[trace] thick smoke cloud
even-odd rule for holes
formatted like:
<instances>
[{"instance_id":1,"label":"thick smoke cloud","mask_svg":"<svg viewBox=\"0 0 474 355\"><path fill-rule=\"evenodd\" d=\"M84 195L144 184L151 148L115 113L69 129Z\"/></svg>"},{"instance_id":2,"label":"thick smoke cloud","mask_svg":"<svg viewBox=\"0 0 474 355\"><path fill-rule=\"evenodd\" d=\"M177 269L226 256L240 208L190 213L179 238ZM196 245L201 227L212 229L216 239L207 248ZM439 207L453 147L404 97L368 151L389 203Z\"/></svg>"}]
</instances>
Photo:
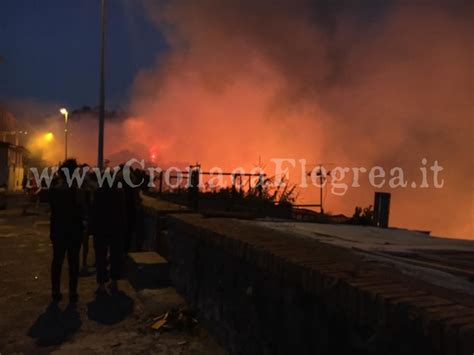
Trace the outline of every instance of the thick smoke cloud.
<instances>
[{"instance_id":1,"label":"thick smoke cloud","mask_svg":"<svg viewBox=\"0 0 474 355\"><path fill-rule=\"evenodd\" d=\"M138 74L132 96L132 111L138 114L126 122L127 140L147 142L150 152L161 160L200 161L204 166L251 167L261 156L264 161L274 157L306 158L309 162L353 166L399 166L405 169L407 178L418 178L421 159L426 157L430 163L437 159L444 168L445 187L441 189L399 189L392 191L392 224L430 230L440 234L472 236L472 140L472 46L473 22L469 15L470 2L403 1L399 2L305 1L191 1L143 2L147 15L166 34L170 47L169 53L159 58L156 67ZM330 211L351 213L354 204L367 205L372 202L373 190L367 186L351 191L341 198L328 195L326 201ZM302 201L315 201L315 193L302 193Z\"/></svg>"},{"instance_id":2,"label":"thick smoke cloud","mask_svg":"<svg viewBox=\"0 0 474 355\"><path fill-rule=\"evenodd\" d=\"M169 46L167 53L160 53L155 66L139 73L133 86L129 110L134 116L122 121L109 120L106 126L106 154L115 164L135 156L164 166L200 162L206 171L216 165L228 170L240 166L250 170L260 159L271 169L270 158L306 159L309 164L323 163L330 169L336 165L352 167L380 165L388 169L398 166L404 169L408 181L420 180L419 166L422 158L427 158L430 165L436 159L443 168L444 189L383 189L392 192L391 225L428 230L439 235L473 237L473 190L472 119L473 111L472 38L473 32L472 1L321 1L173 0L164 2L144 0L131 8L155 23L165 35ZM71 150L79 159L93 164L96 159L96 116L71 121ZM343 198L326 193L326 209L336 213L351 214L355 205L367 206L372 203L374 189L361 179L361 188L351 189ZM56 107L43 117L59 135L53 161L61 159L61 121ZM318 189L310 188L300 193L302 203L318 202ZM299 169L294 169L292 179L299 182Z\"/></svg>"}]
</instances>

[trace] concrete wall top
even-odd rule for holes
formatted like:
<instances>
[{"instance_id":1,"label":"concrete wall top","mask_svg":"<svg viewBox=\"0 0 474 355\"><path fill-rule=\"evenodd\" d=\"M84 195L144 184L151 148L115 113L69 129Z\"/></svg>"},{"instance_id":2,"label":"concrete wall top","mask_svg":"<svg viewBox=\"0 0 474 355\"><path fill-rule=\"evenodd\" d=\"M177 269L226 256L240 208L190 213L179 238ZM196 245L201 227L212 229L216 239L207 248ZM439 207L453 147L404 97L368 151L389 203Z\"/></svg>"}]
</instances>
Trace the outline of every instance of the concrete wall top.
<instances>
[{"instance_id":1,"label":"concrete wall top","mask_svg":"<svg viewBox=\"0 0 474 355\"><path fill-rule=\"evenodd\" d=\"M366 323L379 324L409 324L414 327L414 331L431 338L435 349L444 349L445 353L460 354L459 349L468 349L474 338L474 306L472 296L460 291L455 291L434 285L402 272L391 264L369 259L352 250L316 241L297 237L289 232L271 230L230 218L205 218L198 214L173 214L168 217L169 229L175 233L183 233L196 239L197 243L205 243L219 249L223 252L237 257L280 279L309 293L322 298L336 310L345 312L352 321L362 324Z\"/></svg>"}]
</instances>

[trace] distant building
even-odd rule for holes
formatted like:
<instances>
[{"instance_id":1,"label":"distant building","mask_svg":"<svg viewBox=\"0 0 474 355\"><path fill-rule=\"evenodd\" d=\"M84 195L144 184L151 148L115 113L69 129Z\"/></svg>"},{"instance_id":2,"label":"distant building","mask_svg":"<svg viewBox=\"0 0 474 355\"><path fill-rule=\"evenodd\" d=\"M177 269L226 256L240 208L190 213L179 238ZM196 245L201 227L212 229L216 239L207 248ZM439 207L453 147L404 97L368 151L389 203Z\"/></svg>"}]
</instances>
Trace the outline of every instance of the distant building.
<instances>
[{"instance_id":1,"label":"distant building","mask_svg":"<svg viewBox=\"0 0 474 355\"><path fill-rule=\"evenodd\" d=\"M0 142L0 187L4 187L8 191L21 191L24 172L23 155L26 150L22 147L6 142Z\"/></svg>"},{"instance_id":2,"label":"distant building","mask_svg":"<svg viewBox=\"0 0 474 355\"><path fill-rule=\"evenodd\" d=\"M22 184L24 173L24 158L25 148L19 145L19 131L16 130L16 118L2 105L0 105L0 188L4 188L8 191L17 191L22 190Z\"/></svg>"},{"instance_id":3,"label":"distant building","mask_svg":"<svg viewBox=\"0 0 474 355\"><path fill-rule=\"evenodd\" d=\"M2 135L3 137L3 132L8 132L15 131L16 127L16 119L12 113L8 111L4 105L0 103L0 131L2 131Z\"/></svg>"}]
</instances>

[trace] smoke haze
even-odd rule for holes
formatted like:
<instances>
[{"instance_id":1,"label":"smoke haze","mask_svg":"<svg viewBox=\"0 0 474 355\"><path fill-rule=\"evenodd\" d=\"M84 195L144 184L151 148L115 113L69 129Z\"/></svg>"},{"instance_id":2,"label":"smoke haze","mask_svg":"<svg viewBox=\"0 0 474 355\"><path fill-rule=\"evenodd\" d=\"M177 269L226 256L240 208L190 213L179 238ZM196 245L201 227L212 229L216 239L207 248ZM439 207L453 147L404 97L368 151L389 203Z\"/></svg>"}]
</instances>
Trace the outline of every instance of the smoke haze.
<instances>
[{"instance_id":1,"label":"smoke haze","mask_svg":"<svg viewBox=\"0 0 474 355\"><path fill-rule=\"evenodd\" d=\"M167 52L159 56L155 66L142 71L136 77L130 100L130 111L135 114L124 121L110 123L106 132L106 155L120 159L136 155L165 164L172 162L201 163L205 170L216 165L228 170L240 166L249 169L261 159L266 163L272 158L306 159L308 163L354 167L379 165L388 169L397 166L404 168L408 181L419 178L420 159L427 158L430 165L436 159L443 168L444 189L392 189L391 225L428 230L439 235L473 237L473 194L472 117L473 113L472 38L474 33L471 2L414 1L368 2L342 1L294 1L190 0L161 2L145 1L134 11L141 11L162 30L169 44ZM339 197L328 194L325 199L326 209L338 213L351 214L355 205L372 205L373 189L366 184ZM95 162L95 144L86 147L76 142L81 158ZM301 203L318 202L317 190L301 192Z\"/></svg>"}]
</instances>

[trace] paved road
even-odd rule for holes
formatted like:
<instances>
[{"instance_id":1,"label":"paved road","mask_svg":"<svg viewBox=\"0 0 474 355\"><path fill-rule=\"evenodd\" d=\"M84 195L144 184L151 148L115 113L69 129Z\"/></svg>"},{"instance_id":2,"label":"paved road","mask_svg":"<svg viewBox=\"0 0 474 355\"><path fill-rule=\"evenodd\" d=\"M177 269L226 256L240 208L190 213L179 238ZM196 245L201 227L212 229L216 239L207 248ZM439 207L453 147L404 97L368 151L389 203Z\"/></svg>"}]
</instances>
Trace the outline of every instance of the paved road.
<instances>
[{"instance_id":1,"label":"paved road","mask_svg":"<svg viewBox=\"0 0 474 355\"><path fill-rule=\"evenodd\" d=\"M60 310L47 309L50 299L49 265L51 258L51 247L48 236L48 216L43 207L38 215L22 216L19 209L0 211L0 354L18 353L35 354L93 354L97 353L140 354L221 354L225 353L199 325L185 330L172 329L167 331L158 332L151 329L152 319L174 307L185 307L184 302L172 288L134 290L126 279L120 282L121 294L110 298L97 300L93 294L96 286L94 275L79 278L80 298L77 312L67 309L65 300L61 305ZM63 277L63 290L67 290L66 285L67 280ZM62 275L68 272L66 267Z\"/></svg>"}]
</instances>

